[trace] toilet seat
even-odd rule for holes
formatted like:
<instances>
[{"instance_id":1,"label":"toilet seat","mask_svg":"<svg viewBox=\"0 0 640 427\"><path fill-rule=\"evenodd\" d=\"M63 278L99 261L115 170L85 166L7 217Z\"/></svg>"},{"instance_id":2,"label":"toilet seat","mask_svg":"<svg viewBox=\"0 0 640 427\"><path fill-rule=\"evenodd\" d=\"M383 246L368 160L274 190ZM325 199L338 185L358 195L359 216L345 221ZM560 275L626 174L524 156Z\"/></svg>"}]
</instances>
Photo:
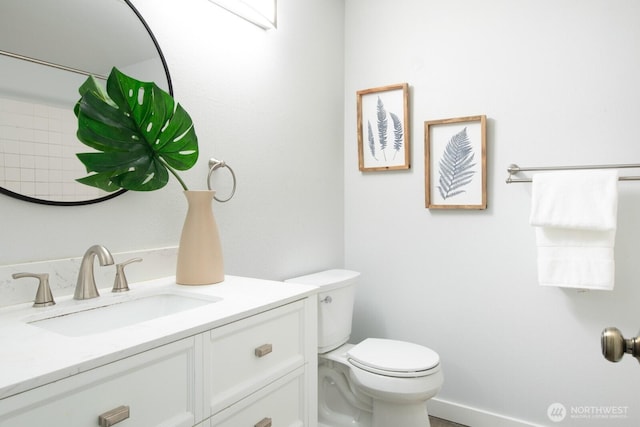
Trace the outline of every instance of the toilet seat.
<instances>
[{"instance_id":1,"label":"toilet seat","mask_svg":"<svg viewBox=\"0 0 640 427\"><path fill-rule=\"evenodd\" d=\"M426 347L417 344L401 341L384 339L368 338L350 349L347 353L348 360L352 365L365 371L381 375L400 378L429 376L439 364L439 357L436 352Z\"/></svg>"}]
</instances>

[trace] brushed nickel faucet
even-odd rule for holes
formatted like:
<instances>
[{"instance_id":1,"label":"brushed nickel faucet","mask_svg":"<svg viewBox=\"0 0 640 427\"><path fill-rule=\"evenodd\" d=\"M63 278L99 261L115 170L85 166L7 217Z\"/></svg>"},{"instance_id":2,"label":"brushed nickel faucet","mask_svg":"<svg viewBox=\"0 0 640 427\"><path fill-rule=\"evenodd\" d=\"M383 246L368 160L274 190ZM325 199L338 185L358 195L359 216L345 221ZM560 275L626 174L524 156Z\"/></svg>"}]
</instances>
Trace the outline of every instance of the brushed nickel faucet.
<instances>
[{"instance_id":1,"label":"brushed nickel faucet","mask_svg":"<svg viewBox=\"0 0 640 427\"><path fill-rule=\"evenodd\" d=\"M115 264L113 258L110 252L102 245L94 245L89 248L84 255L81 263L74 295L74 299L81 300L98 297L99 295L95 281L94 272L94 258L97 256L101 266L111 265Z\"/></svg>"},{"instance_id":2,"label":"brushed nickel faucet","mask_svg":"<svg viewBox=\"0 0 640 427\"><path fill-rule=\"evenodd\" d=\"M143 258L134 258L126 261L122 263L116 265L116 274L113 287L111 291L115 293L120 292L124 292L129 291L128 282L124 271L124 267L131 263L136 262L141 262Z\"/></svg>"},{"instance_id":3,"label":"brushed nickel faucet","mask_svg":"<svg viewBox=\"0 0 640 427\"><path fill-rule=\"evenodd\" d=\"M45 307L55 305L55 303L49 284L49 274L47 273L38 274L32 273L15 273L11 276L15 279L24 278L28 277L37 278L39 282L36 295L33 306L36 307Z\"/></svg>"}]
</instances>

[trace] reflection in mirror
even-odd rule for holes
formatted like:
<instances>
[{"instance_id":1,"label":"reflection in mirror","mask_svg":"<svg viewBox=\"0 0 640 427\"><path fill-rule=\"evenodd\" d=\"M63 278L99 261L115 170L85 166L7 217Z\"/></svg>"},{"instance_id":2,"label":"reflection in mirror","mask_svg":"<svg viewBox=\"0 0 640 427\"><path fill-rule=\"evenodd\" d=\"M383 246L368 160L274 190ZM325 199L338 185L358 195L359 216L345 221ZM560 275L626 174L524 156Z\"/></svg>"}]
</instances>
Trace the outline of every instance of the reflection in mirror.
<instances>
[{"instance_id":1,"label":"reflection in mirror","mask_svg":"<svg viewBox=\"0 0 640 427\"><path fill-rule=\"evenodd\" d=\"M88 147L76 139L77 122L72 110L79 97L78 89L89 75L106 77L114 66L139 80L156 82L160 87L172 94L171 80L159 46L144 20L128 0L2 0L0 11L0 65L3 77L0 81L0 192L29 201L55 205L75 205L93 203L111 198L123 192L107 193L95 188L77 183L76 179L87 175L75 153L91 151Z\"/></svg>"},{"instance_id":2,"label":"reflection in mirror","mask_svg":"<svg viewBox=\"0 0 640 427\"><path fill-rule=\"evenodd\" d=\"M213 3L265 30L273 29L277 27L277 0L208 0Z\"/></svg>"}]
</instances>

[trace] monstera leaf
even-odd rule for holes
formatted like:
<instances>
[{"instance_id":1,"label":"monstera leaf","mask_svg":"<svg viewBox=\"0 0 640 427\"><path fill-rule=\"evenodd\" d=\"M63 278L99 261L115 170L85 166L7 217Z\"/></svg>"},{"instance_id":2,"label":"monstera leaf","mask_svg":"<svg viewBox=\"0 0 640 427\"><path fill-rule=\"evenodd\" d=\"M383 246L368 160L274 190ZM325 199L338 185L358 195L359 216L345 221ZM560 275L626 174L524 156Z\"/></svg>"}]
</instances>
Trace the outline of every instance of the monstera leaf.
<instances>
[{"instance_id":1,"label":"monstera leaf","mask_svg":"<svg viewBox=\"0 0 640 427\"><path fill-rule=\"evenodd\" d=\"M108 78L105 91L95 78L89 77L79 90L81 97L74 109L78 122L77 138L96 152L78 153L77 157L85 166L89 175L76 181L111 192L122 188L127 190L148 191L160 189L167 184L171 172L186 191L186 186L175 171L189 169L196 163L198 156L198 143L191 118L183 108L166 92L153 83L138 81L113 68Z\"/></svg>"}]
</instances>

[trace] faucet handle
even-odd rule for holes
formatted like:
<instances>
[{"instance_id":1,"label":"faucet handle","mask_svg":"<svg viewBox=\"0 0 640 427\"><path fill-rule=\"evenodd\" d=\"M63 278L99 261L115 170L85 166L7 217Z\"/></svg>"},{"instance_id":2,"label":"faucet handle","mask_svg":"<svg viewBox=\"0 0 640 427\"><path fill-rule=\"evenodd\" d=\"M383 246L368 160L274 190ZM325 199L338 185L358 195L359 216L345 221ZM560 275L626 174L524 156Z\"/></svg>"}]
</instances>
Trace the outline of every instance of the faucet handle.
<instances>
[{"instance_id":1,"label":"faucet handle","mask_svg":"<svg viewBox=\"0 0 640 427\"><path fill-rule=\"evenodd\" d=\"M55 303L49 284L49 273L34 274L36 273L15 273L11 276L15 279L23 278L27 277L31 277L39 279L39 283L34 302L33 307L44 307L54 305Z\"/></svg>"},{"instance_id":2,"label":"faucet handle","mask_svg":"<svg viewBox=\"0 0 640 427\"><path fill-rule=\"evenodd\" d=\"M128 282L124 272L124 268L125 266L134 262L141 262L143 258L133 258L116 265L116 274L113 287L111 292L120 292L129 291Z\"/></svg>"}]
</instances>

